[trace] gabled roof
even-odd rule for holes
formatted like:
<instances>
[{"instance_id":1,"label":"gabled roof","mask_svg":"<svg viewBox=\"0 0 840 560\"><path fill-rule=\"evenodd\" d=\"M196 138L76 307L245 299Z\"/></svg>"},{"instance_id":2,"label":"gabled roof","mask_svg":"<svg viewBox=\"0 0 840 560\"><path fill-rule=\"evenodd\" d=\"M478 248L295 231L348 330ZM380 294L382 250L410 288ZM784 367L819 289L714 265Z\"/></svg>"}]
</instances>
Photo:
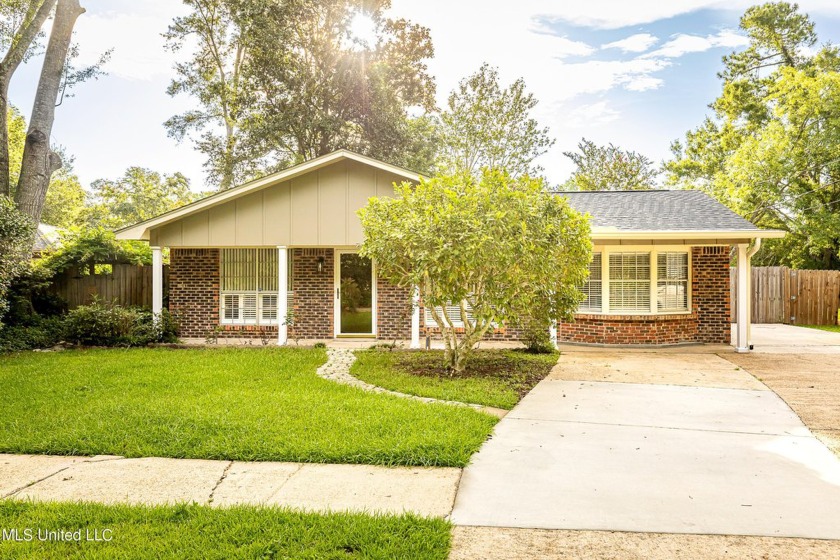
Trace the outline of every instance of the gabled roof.
<instances>
[{"instance_id":1,"label":"gabled roof","mask_svg":"<svg viewBox=\"0 0 840 560\"><path fill-rule=\"evenodd\" d=\"M396 166L347 150L342 149L304 162L275 173L209 196L142 222L117 230L117 239L149 239L149 230L243 196L301 176L341 161L350 160L399 176L411 181L419 181L422 175L416 172Z\"/></svg>"},{"instance_id":2,"label":"gabled roof","mask_svg":"<svg viewBox=\"0 0 840 560\"><path fill-rule=\"evenodd\" d=\"M564 196L576 211L590 214L593 237L603 237L615 234L620 237L637 237L633 234L673 235L685 238L712 234L719 238L722 233L734 237L782 237L785 233L777 230L763 230L741 217L719 202L702 192L693 190L650 190L646 191L570 191L556 192L560 196Z\"/></svg>"}]
</instances>

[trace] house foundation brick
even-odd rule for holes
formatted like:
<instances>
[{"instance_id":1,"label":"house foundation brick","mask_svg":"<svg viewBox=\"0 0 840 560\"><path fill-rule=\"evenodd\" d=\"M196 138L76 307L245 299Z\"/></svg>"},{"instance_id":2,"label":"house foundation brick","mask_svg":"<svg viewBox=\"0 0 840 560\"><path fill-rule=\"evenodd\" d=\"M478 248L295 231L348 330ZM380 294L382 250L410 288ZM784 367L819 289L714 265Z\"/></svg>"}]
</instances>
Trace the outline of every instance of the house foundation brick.
<instances>
[{"instance_id":1,"label":"house foundation brick","mask_svg":"<svg viewBox=\"0 0 840 560\"><path fill-rule=\"evenodd\" d=\"M690 313L670 315L617 315L577 314L573 322L558 322L558 341L581 343L634 345L655 345L691 342L700 343L729 343L731 335L730 318L730 297L729 246L702 246L691 248L692 269L691 286L691 299L692 309Z\"/></svg>"}]
</instances>

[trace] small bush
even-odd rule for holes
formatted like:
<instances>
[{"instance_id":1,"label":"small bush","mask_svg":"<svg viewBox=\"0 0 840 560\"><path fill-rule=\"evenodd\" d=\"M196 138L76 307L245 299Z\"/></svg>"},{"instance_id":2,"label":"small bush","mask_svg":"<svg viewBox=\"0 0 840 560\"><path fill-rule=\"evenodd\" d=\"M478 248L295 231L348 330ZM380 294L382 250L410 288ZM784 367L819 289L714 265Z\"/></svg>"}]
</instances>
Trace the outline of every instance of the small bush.
<instances>
[{"instance_id":1,"label":"small bush","mask_svg":"<svg viewBox=\"0 0 840 560\"><path fill-rule=\"evenodd\" d=\"M95 300L91 305L78 307L67 314L65 321L66 340L74 343L89 346L139 346L151 343L177 342L178 322L168 311L163 311L157 321L151 312L139 309L122 307L117 305L105 305Z\"/></svg>"},{"instance_id":2,"label":"small bush","mask_svg":"<svg viewBox=\"0 0 840 560\"><path fill-rule=\"evenodd\" d=\"M548 328L533 320L528 320L523 326L522 341L529 352L539 354L546 354L556 352L551 340L550 334Z\"/></svg>"},{"instance_id":3,"label":"small bush","mask_svg":"<svg viewBox=\"0 0 840 560\"><path fill-rule=\"evenodd\" d=\"M64 325L62 317L51 317L38 320L32 324L7 326L0 330L0 353L4 353L29 350L39 348L50 348L64 340Z\"/></svg>"},{"instance_id":4,"label":"small bush","mask_svg":"<svg viewBox=\"0 0 840 560\"><path fill-rule=\"evenodd\" d=\"M323 342L317 342L312 346L315 348L322 349L327 347L325 343Z\"/></svg>"}]
</instances>

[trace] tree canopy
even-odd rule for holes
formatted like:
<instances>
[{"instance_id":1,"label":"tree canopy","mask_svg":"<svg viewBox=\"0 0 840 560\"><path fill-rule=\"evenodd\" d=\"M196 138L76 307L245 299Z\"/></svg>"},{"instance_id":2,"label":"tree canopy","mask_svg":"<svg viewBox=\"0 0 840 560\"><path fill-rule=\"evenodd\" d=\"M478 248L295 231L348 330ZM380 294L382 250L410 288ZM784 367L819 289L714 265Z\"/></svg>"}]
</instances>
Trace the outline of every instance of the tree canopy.
<instances>
[{"instance_id":1,"label":"tree canopy","mask_svg":"<svg viewBox=\"0 0 840 560\"><path fill-rule=\"evenodd\" d=\"M185 61L176 66L177 77L169 87L170 94L188 93L199 102L199 108L171 118L167 123L170 134L179 140L191 135L198 149L206 155L210 178L223 189L267 171L346 148L397 164L428 167L430 163L418 158L429 152L429 128L415 125L408 112L412 107L427 111L434 108L434 81L427 71L425 61L434 55L428 29L402 19L388 19L383 14L390 4L389 0L297 0L279 3L269 0L184 0L192 12L175 20L166 35L169 47L176 52L195 41L198 46ZM352 23L360 14L372 22L375 38L371 41L352 35Z\"/></svg>"},{"instance_id":2,"label":"tree canopy","mask_svg":"<svg viewBox=\"0 0 840 560\"><path fill-rule=\"evenodd\" d=\"M534 95L526 91L524 81L520 78L508 87L502 87L499 80L498 70L484 63L477 72L462 80L457 87L449 96L446 109L440 115L440 151L437 163L438 170L449 174L463 172L478 174L485 168L503 168L514 176L525 175L538 176L542 169L534 164L534 160L547 151L555 142L550 137L548 128L541 127L531 113L538 103Z\"/></svg>"},{"instance_id":3,"label":"tree canopy","mask_svg":"<svg viewBox=\"0 0 840 560\"><path fill-rule=\"evenodd\" d=\"M840 88L840 53L835 46L827 44L817 48L818 39L811 19L794 4L776 2L749 8L741 19L741 26L751 41L745 50L724 57L724 69L721 73L722 93L711 106L714 112L696 129L688 132L684 140L672 143L673 160L666 163L668 182L674 186L703 189L761 227L785 229L790 234L783 240L769 240L758 256L760 262L804 268L840 268Z\"/></svg>"},{"instance_id":4,"label":"tree canopy","mask_svg":"<svg viewBox=\"0 0 840 560\"><path fill-rule=\"evenodd\" d=\"M547 192L543 181L525 176L514 178L505 171L485 169L480 176L464 173L439 176L415 185L405 183L398 187L396 197L374 198L359 212L365 236L360 253L377 261L379 275L396 285L408 288L418 285L424 306L432 313L443 333L449 367L458 372L471 349L494 324L520 325L525 320L537 321L547 330L552 320L569 317L583 297L577 288L587 278L591 249L588 220L569 207L565 199ZM464 326L462 334L455 328L449 314L438 312L437 307L457 305ZM465 319L470 308L472 320Z\"/></svg>"},{"instance_id":5,"label":"tree canopy","mask_svg":"<svg viewBox=\"0 0 840 560\"><path fill-rule=\"evenodd\" d=\"M578 145L578 152L564 152L565 156L572 160L576 167L565 187L571 190L591 191L600 190L618 191L623 190L647 190L653 188L660 172L649 158L636 152L621 149L610 143L606 146L599 146L584 137Z\"/></svg>"}]
</instances>

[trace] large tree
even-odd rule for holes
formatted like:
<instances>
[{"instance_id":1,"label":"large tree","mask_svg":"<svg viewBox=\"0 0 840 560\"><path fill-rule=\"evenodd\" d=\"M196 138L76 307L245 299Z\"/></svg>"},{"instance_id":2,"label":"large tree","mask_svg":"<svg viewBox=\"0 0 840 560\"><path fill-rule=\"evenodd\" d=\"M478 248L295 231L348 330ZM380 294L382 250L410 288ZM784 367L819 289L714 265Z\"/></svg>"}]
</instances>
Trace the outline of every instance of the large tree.
<instances>
[{"instance_id":1,"label":"large tree","mask_svg":"<svg viewBox=\"0 0 840 560\"><path fill-rule=\"evenodd\" d=\"M32 53L34 45L43 25L56 3L56 0L4 0L0 5L0 46L6 51L0 63L0 195L11 196L9 140L7 133L8 127L7 118L9 107L8 93L11 80L16 70Z\"/></svg>"},{"instance_id":2,"label":"large tree","mask_svg":"<svg viewBox=\"0 0 840 560\"><path fill-rule=\"evenodd\" d=\"M563 152L577 167L564 187L574 190L588 191L603 190L615 191L624 190L647 190L654 187L659 173L650 159L643 155L633 151L624 150L612 144L600 146L585 138L578 144L578 152Z\"/></svg>"},{"instance_id":3,"label":"large tree","mask_svg":"<svg viewBox=\"0 0 840 560\"><path fill-rule=\"evenodd\" d=\"M86 212L86 218L90 226L106 227L113 229L145 220L186 204L196 199L197 195L190 190L188 179L180 173L166 175L141 167L132 167L127 169L123 176L115 180L101 179L93 182Z\"/></svg>"},{"instance_id":4,"label":"large tree","mask_svg":"<svg viewBox=\"0 0 840 560\"><path fill-rule=\"evenodd\" d=\"M547 128L541 127L531 113L538 103L534 95L526 91L524 80L519 79L507 87L501 87L498 70L484 63L477 72L462 80L448 98L447 105L440 118L440 137L441 149L437 163L438 170L445 173L467 172L480 175L482 168L503 168L515 176L527 174L539 175L542 169L534 164L535 159L546 152L554 143Z\"/></svg>"},{"instance_id":5,"label":"large tree","mask_svg":"<svg viewBox=\"0 0 840 560\"><path fill-rule=\"evenodd\" d=\"M74 25L78 17L85 11L80 5L78 0L58 0L55 14L37 88L23 153L20 177L15 195L15 200L19 210L33 218L34 222L39 223L52 174L63 165L60 155L52 149L50 138L55 116L55 108L67 76L66 70Z\"/></svg>"},{"instance_id":6,"label":"large tree","mask_svg":"<svg viewBox=\"0 0 840 560\"><path fill-rule=\"evenodd\" d=\"M223 189L273 168L321 155L345 147L399 164L418 165L418 155L428 152L428 141L419 136L428 129L414 124L407 111L415 106L427 111L434 107L434 85L424 62L434 54L427 29L404 21L385 18L389 0L292 0L284 3L271 0L185 0L192 13L174 21L167 34L169 47L178 51L193 40L197 45L189 60L176 66L178 75L169 88L170 94L187 93L197 99L200 108L174 117L166 123L171 135L178 139L193 135L198 149L207 156L206 166L212 179ZM354 20L368 17L372 26L373 40L353 36Z\"/></svg>"},{"instance_id":7,"label":"large tree","mask_svg":"<svg viewBox=\"0 0 840 560\"><path fill-rule=\"evenodd\" d=\"M790 233L784 240L767 242L759 256L760 262L811 268L840 268L840 103L840 52L832 45L816 46L818 41L813 22L794 5L779 1L749 8L741 19L741 27L751 40L747 49L724 57L722 94L712 104L714 114L672 146L674 157L666 166L669 182L676 186L703 189L758 225L786 230Z\"/></svg>"},{"instance_id":8,"label":"large tree","mask_svg":"<svg viewBox=\"0 0 840 560\"><path fill-rule=\"evenodd\" d=\"M524 176L516 178L499 169L486 169L479 175L462 173L437 177L414 185L406 183L398 187L396 197L374 198L359 212L365 236L360 254L376 260L379 275L396 285L411 289L418 286L423 304L441 328L446 349L447 366L453 371L460 372L471 350L494 325L521 325L525 321L540 323L547 331L552 320L569 318L583 297L577 287L585 281L591 256L588 221L568 206L565 199L547 192L543 181ZM450 314L440 308L456 306L462 327L456 327Z\"/></svg>"}]
</instances>

